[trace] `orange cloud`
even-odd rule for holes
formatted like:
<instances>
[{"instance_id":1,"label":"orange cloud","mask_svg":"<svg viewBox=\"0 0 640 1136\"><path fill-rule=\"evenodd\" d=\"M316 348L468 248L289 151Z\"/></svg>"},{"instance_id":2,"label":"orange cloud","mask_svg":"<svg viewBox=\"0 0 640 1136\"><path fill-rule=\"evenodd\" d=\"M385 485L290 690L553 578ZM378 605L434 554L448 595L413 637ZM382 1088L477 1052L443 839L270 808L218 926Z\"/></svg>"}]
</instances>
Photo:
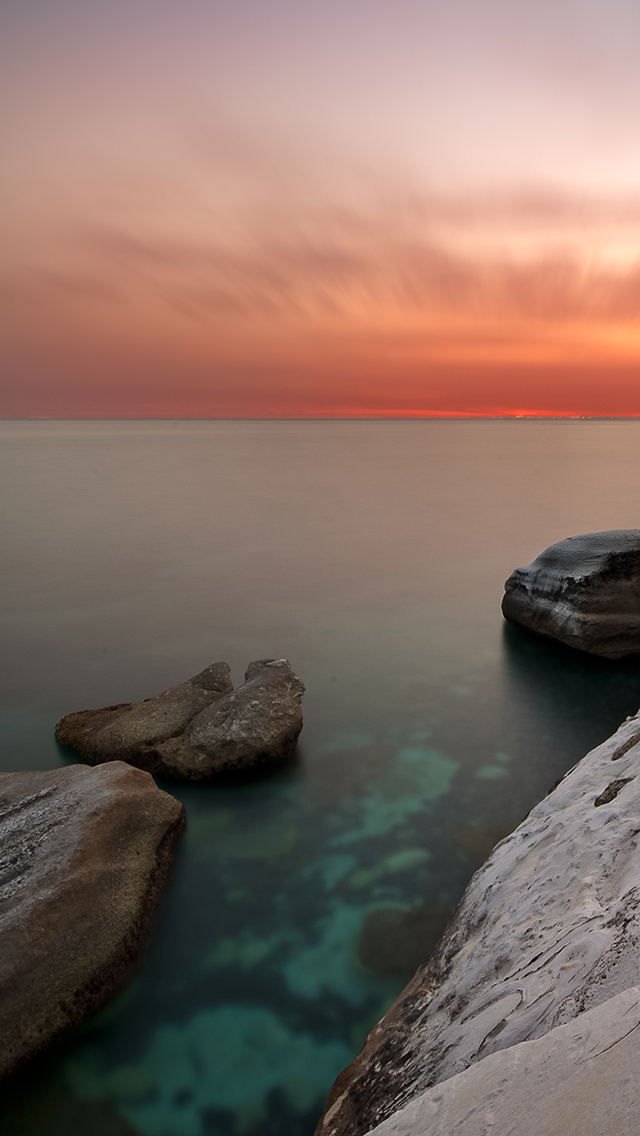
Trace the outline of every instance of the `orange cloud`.
<instances>
[{"instance_id":1,"label":"orange cloud","mask_svg":"<svg viewBox=\"0 0 640 1136\"><path fill-rule=\"evenodd\" d=\"M27 256L19 249L5 287L11 313L5 330L7 383L0 414L168 416L539 414L640 414L640 198L597 198L543 189L437 197L406 184L364 190L361 170L338 178L340 194L301 157L220 129L198 142L205 166L213 161L219 174L209 203L180 186L149 210L129 199L119 211L100 199L85 204L74 223L45 225L46 239L32 239Z\"/></svg>"}]
</instances>

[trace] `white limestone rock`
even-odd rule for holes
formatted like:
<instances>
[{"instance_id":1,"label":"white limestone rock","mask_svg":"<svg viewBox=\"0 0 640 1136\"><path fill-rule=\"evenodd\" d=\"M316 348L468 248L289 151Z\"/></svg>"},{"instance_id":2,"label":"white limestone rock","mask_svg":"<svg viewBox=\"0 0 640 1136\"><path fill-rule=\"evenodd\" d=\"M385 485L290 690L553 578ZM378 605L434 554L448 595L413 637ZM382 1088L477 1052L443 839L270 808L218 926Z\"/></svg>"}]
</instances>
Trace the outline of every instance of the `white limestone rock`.
<instances>
[{"instance_id":1,"label":"white limestone rock","mask_svg":"<svg viewBox=\"0 0 640 1136\"><path fill-rule=\"evenodd\" d=\"M635 985L640 974L640 716L628 720L614 736L586 756L504 841L498 844L484 866L475 874L436 952L369 1036L359 1057L338 1077L317 1131L324 1136L361 1136L417 1095L492 1053L540 1036Z\"/></svg>"},{"instance_id":2,"label":"white limestone rock","mask_svg":"<svg viewBox=\"0 0 640 1136\"><path fill-rule=\"evenodd\" d=\"M638 1070L640 1066L640 992L635 986L538 1039L524 1042L489 1056L459 1074L426 1091L371 1132L370 1136L540 1136L604 1136L607 1132L619 1136L637 1136L640 1125L638 1110Z\"/></svg>"}]
</instances>

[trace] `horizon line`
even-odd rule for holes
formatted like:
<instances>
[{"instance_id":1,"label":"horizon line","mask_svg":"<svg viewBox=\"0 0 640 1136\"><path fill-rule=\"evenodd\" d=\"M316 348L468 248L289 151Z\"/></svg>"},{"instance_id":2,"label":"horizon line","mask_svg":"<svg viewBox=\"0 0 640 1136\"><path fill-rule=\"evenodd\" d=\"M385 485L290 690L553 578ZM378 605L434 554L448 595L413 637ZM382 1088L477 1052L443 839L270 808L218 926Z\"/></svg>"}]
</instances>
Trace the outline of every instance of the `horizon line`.
<instances>
[{"instance_id":1,"label":"horizon line","mask_svg":"<svg viewBox=\"0 0 640 1136\"><path fill-rule=\"evenodd\" d=\"M531 421L636 421L640 419L640 412L632 414L612 414L528 413L496 414L451 412L431 414L430 413L405 413L345 415L230 415L223 416L149 415L142 416L130 415L95 415L85 416L41 415L0 417L0 422L125 422L129 421L138 422L225 422L294 421L298 422L331 421Z\"/></svg>"}]
</instances>

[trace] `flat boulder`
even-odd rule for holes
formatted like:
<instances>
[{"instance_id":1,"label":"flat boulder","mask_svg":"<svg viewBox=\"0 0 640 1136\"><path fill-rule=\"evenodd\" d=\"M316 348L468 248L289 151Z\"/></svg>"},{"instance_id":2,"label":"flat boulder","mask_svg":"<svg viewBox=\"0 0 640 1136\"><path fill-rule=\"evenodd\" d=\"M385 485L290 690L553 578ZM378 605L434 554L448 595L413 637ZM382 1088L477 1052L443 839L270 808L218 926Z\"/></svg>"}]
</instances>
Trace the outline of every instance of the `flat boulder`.
<instances>
[{"instance_id":1,"label":"flat boulder","mask_svg":"<svg viewBox=\"0 0 640 1136\"><path fill-rule=\"evenodd\" d=\"M184 781L202 781L242 774L282 764L292 756L303 723L301 703L305 687L286 659L265 659L252 662L246 671L244 683L234 692L227 663L214 664L190 680L151 699L70 714L60 720L55 730L57 740L76 749L92 765L119 758L156 775Z\"/></svg>"},{"instance_id":2,"label":"flat boulder","mask_svg":"<svg viewBox=\"0 0 640 1136\"><path fill-rule=\"evenodd\" d=\"M2 1014L0 1018L0 1077L10 1073L119 991L137 955L162 892L177 840L185 824L185 809L175 798L157 788L150 775L118 761L94 770L79 764L49 772L0 773L0 987L2 991Z\"/></svg>"},{"instance_id":3,"label":"flat boulder","mask_svg":"<svg viewBox=\"0 0 640 1136\"><path fill-rule=\"evenodd\" d=\"M436 950L368 1037L360 1054L337 1078L317 1131L322 1136L361 1136L388 1119L421 1093L457 1075L488 1056L543 1036L636 985L640 971L640 716L635 717L576 765L510 836L501 841L470 883ZM498 1124L494 1132L521 1132L517 1125L507 1129ZM472 1136L486 1131L479 1122Z\"/></svg>"},{"instance_id":4,"label":"flat boulder","mask_svg":"<svg viewBox=\"0 0 640 1136\"><path fill-rule=\"evenodd\" d=\"M570 537L547 548L529 565L515 569L506 582L502 610L507 621L581 650L612 659L640 653L640 530L613 530Z\"/></svg>"}]
</instances>

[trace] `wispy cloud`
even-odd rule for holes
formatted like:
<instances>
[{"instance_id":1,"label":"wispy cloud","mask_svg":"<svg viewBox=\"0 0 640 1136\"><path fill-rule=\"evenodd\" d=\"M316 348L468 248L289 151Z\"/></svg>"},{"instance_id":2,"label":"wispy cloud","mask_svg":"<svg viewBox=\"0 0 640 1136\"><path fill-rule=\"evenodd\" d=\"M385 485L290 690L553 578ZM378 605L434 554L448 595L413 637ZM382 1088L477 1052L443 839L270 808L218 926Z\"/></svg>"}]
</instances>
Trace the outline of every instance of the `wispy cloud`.
<instances>
[{"instance_id":1,"label":"wispy cloud","mask_svg":"<svg viewBox=\"0 0 640 1136\"><path fill-rule=\"evenodd\" d=\"M282 218L270 225L254 224L235 248L209 234L193 241L166 234L140 236L125 229L94 228L73 235L77 265L34 269L23 281L25 291L58 293L61 303L78 293L93 301L146 299L193 320L233 319L243 322L265 319L353 322L438 316L513 321L542 321L554 324L579 321L628 322L640 316L640 258L619 265L612 256L592 254L588 231L583 234L584 249L543 246L523 254L505 249L498 233L492 241L484 230L482 247L465 252L459 231L452 242L446 233L433 234L434 224L413 227L391 207L386 215L315 209L288 229Z\"/></svg>"},{"instance_id":2,"label":"wispy cloud","mask_svg":"<svg viewBox=\"0 0 640 1136\"><path fill-rule=\"evenodd\" d=\"M379 177L341 155L309 154L267 136L257 138L222 124L188 142L198 158L187 179L168 180L159 195L140 177L134 194L117 197L109 185L86 200L73 219L33 235L27 256L18 256L7 289L12 299L10 338L27 359L41 350L41 358L76 359L69 369L101 371L139 368L145 391L156 382L167 407L185 401L185 373L193 374L195 407L208 383L230 404L259 390L266 403L320 413L323 406L384 407L391 413L453 410L451 366L465 369L456 412L488 412L509 405L509 394L493 386L482 368L625 367L640 364L640 197L590 194L545 186L435 194L398 170ZM473 370L487 388L482 398L467 380ZM530 392L518 399L526 408L537 405Z\"/></svg>"}]
</instances>

